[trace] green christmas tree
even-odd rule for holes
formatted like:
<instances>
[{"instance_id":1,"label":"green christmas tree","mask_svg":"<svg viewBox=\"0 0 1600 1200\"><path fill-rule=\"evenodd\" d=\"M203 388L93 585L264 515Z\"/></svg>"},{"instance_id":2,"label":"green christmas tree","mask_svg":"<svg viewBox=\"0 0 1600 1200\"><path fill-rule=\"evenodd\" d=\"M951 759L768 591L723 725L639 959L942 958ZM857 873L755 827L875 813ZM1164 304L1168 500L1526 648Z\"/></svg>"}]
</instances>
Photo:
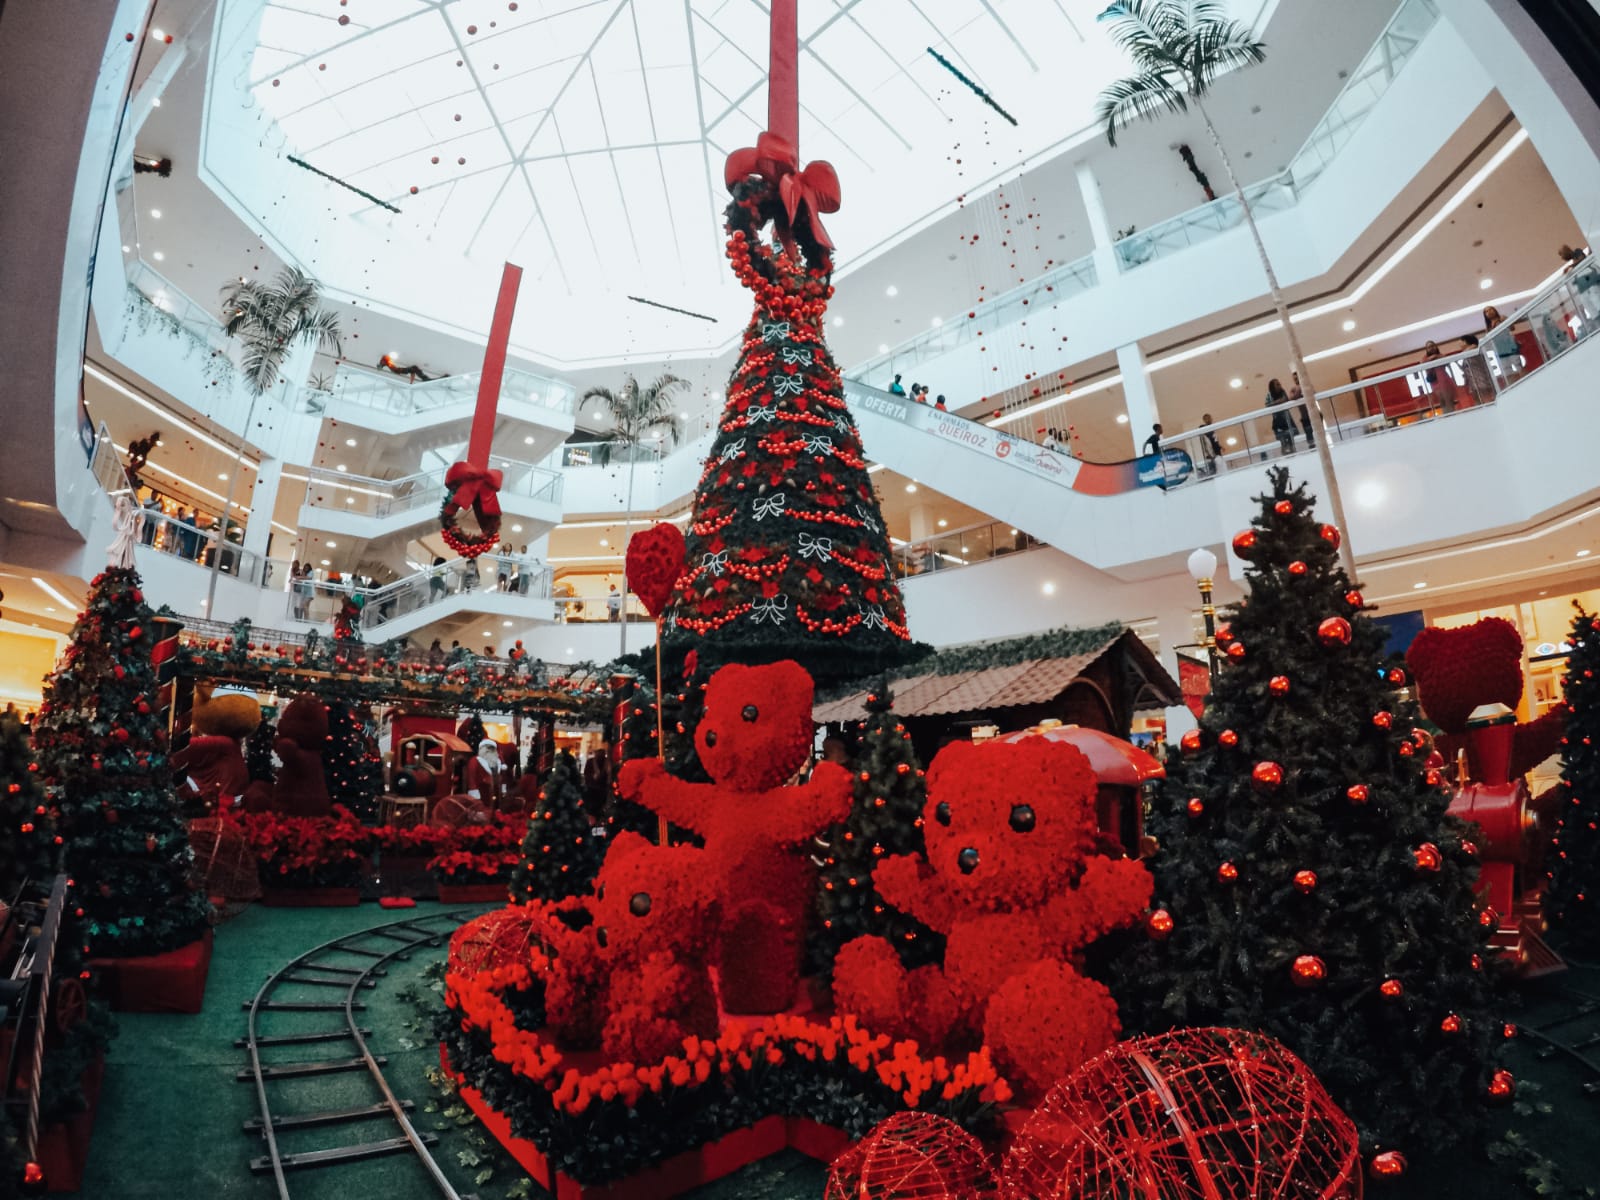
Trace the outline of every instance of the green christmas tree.
<instances>
[{"instance_id":1,"label":"green christmas tree","mask_svg":"<svg viewBox=\"0 0 1600 1200\"><path fill-rule=\"evenodd\" d=\"M940 960L944 939L929 928L885 903L871 884L876 863L883 856L926 853L920 820L926 797L924 773L916 760L908 731L894 714L886 679L867 698L868 717L856 762L852 808L845 823L829 831L818 896L820 927L815 935L813 959L827 972L841 946L856 937L873 933L889 941L909 968Z\"/></svg>"},{"instance_id":2,"label":"green christmas tree","mask_svg":"<svg viewBox=\"0 0 1600 1200\"><path fill-rule=\"evenodd\" d=\"M687 540L687 568L668 607L666 648L675 659L694 649L707 670L730 661L750 663L793 658L819 679L860 675L902 661L910 647L903 602L890 565L890 546L856 427L844 399L841 379L824 339L823 324L831 288L832 258L804 219L791 229L777 189L763 180L736 183L727 213L728 254L741 281L758 296L729 387L720 423L697 489ZM780 231L780 245L766 243L762 233L770 222Z\"/></svg>"},{"instance_id":3,"label":"green christmas tree","mask_svg":"<svg viewBox=\"0 0 1600 1200\"><path fill-rule=\"evenodd\" d=\"M1492 1003L1488 935L1472 891L1478 870L1467 827L1445 815L1450 798L1424 760L1418 712L1379 668L1385 636L1337 561L1338 530L1316 522L1304 485L1291 489L1286 470L1273 469L1260 515L1233 543L1247 565L1248 597L1229 613L1217 639L1226 656L1198 730L1186 736L1151 822L1163 849L1149 862L1157 883L1145 941L1120 960L1118 994L1125 1026L1146 1031L1214 1024L1266 1031L1303 1058L1360 1128L1367 1151L1413 1153L1445 1145L1470 1133L1486 1099L1509 1093L1513 1081L1492 1066L1504 1030Z\"/></svg>"},{"instance_id":4,"label":"green christmas tree","mask_svg":"<svg viewBox=\"0 0 1600 1200\"><path fill-rule=\"evenodd\" d=\"M552 901L589 894L604 855L604 839L592 836L591 815L584 804L582 781L576 758L568 751L559 752L542 785L522 845L522 859L512 875L511 898L518 903L540 900Z\"/></svg>"},{"instance_id":5,"label":"green christmas tree","mask_svg":"<svg viewBox=\"0 0 1600 1200\"><path fill-rule=\"evenodd\" d=\"M263 711L263 719L245 740L244 753L250 781L271 783L276 779L272 760L276 729L276 721L267 719L267 714Z\"/></svg>"},{"instance_id":6,"label":"green christmas tree","mask_svg":"<svg viewBox=\"0 0 1600 1200\"><path fill-rule=\"evenodd\" d=\"M144 601L135 570L117 567L94 579L71 642L47 684L33 741L49 803L58 813L57 832L63 839L61 864L76 880L75 900L82 913L79 942L93 955L143 955L163 952L197 940L207 927L207 900L190 886L191 852L171 784L166 739L155 704L158 688L151 657L154 615Z\"/></svg>"},{"instance_id":7,"label":"green christmas tree","mask_svg":"<svg viewBox=\"0 0 1600 1200\"><path fill-rule=\"evenodd\" d=\"M347 808L361 821L371 824L376 818L378 797L382 789L382 768L381 759L360 715L345 702L336 700L328 703L329 731L323 758L323 767L329 795L332 801Z\"/></svg>"},{"instance_id":8,"label":"green christmas tree","mask_svg":"<svg viewBox=\"0 0 1600 1200\"><path fill-rule=\"evenodd\" d=\"M486 729L480 715L474 712L459 724L457 735L467 745L469 754L476 754L480 743L487 735Z\"/></svg>"},{"instance_id":9,"label":"green christmas tree","mask_svg":"<svg viewBox=\"0 0 1600 1200\"><path fill-rule=\"evenodd\" d=\"M1600 665L1600 619L1577 605L1569 639L1571 649L1564 685L1568 711L1563 742L1563 763L1557 812L1558 826L1554 840L1546 915L1585 950L1600 946L1600 854L1600 680L1595 677Z\"/></svg>"},{"instance_id":10,"label":"green christmas tree","mask_svg":"<svg viewBox=\"0 0 1600 1200\"><path fill-rule=\"evenodd\" d=\"M0 713L0 900L9 901L16 897L27 882L48 890L58 856L55 819L40 783L26 731L14 716Z\"/></svg>"}]
</instances>

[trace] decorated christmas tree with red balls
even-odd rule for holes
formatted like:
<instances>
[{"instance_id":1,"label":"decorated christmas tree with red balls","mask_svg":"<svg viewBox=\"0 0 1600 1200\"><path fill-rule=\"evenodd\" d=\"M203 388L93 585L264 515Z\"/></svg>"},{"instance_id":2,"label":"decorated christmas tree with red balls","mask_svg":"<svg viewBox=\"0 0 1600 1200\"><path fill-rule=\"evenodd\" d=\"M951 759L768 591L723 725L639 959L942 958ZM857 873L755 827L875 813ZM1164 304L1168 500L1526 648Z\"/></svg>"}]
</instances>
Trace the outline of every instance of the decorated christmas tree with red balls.
<instances>
[{"instance_id":1,"label":"decorated christmas tree with red balls","mask_svg":"<svg viewBox=\"0 0 1600 1200\"><path fill-rule=\"evenodd\" d=\"M123 956L162 953L197 940L206 929L209 909L206 898L190 885L192 853L170 779L152 655L157 638L156 616L143 599L136 571L115 567L94 579L68 646L47 683L33 740L49 805L56 811L62 866L72 877L82 945L92 955Z\"/></svg>"},{"instance_id":2,"label":"decorated christmas tree with red balls","mask_svg":"<svg viewBox=\"0 0 1600 1200\"><path fill-rule=\"evenodd\" d=\"M1551 857L1551 881L1545 912L1569 937L1589 951L1600 945L1600 676L1600 617L1578 606L1569 637L1571 647L1564 687L1569 710L1562 750L1563 766L1556 813L1558 824Z\"/></svg>"},{"instance_id":3,"label":"decorated christmas tree with red balls","mask_svg":"<svg viewBox=\"0 0 1600 1200\"><path fill-rule=\"evenodd\" d=\"M1380 666L1386 633L1366 614L1365 600L1338 563L1339 530L1316 522L1311 498L1277 468L1257 519L1232 544L1247 565L1248 594L1216 633L1224 660L1198 731L1186 734L1151 822L1162 848L1150 863L1157 885L1144 936L1121 963L1118 996L1127 1028L1155 1032L1176 1026L1223 1025L1267 1032L1302 1057L1359 1127L1375 1174L1401 1174L1405 1155L1431 1151L1471 1133L1485 1102L1509 1098L1514 1082L1494 1065L1495 1047L1509 1032L1492 1004L1491 919L1475 901L1476 853L1468 827L1445 815L1450 798L1433 767L1415 706L1400 694L1405 672Z\"/></svg>"},{"instance_id":4,"label":"decorated christmas tree with red balls","mask_svg":"<svg viewBox=\"0 0 1600 1200\"><path fill-rule=\"evenodd\" d=\"M863 675L901 661L910 645L902 596L891 569L888 538L857 430L844 398L841 377L822 335L833 260L806 208L787 209L773 180L741 177L736 155L728 171L734 199L727 209L728 253L739 279L757 296L716 435L700 479L687 538L687 561L666 614L667 646L677 657L695 649L707 671L727 662L798 661L818 679ZM779 231L776 245L763 239L769 222Z\"/></svg>"}]
</instances>

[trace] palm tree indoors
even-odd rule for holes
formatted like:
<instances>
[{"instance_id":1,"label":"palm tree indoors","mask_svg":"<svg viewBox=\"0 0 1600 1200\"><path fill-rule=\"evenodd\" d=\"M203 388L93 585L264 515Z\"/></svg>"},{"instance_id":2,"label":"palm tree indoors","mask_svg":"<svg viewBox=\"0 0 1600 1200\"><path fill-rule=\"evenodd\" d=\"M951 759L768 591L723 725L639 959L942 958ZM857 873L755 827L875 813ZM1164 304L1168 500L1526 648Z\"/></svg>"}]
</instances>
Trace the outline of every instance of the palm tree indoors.
<instances>
[{"instance_id":1,"label":"palm tree indoors","mask_svg":"<svg viewBox=\"0 0 1600 1200\"><path fill-rule=\"evenodd\" d=\"M630 535L633 512L634 473L640 446L668 439L674 447L682 437L682 425L675 411L673 393L687 385L684 379L665 373L643 389L630 373L618 390L594 386L585 391L579 403L580 409L591 400L597 401L600 411L611 418L612 430L598 439L597 458L601 465L608 465L615 451L621 448L628 456L628 486L625 524L622 542L624 556ZM621 652L626 653L627 613L622 614L620 637ZM624 557L622 592L624 609L627 603L628 587Z\"/></svg>"},{"instance_id":2,"label":"palm tree indoors","mask_svg":"<svg viewBox=\"0 0 1600 1200\"><path fill-rule=\"evenodd\" d=\"M1224 5L1216 0L1116 0L1099 17L1110 25L1114 42L1131 57L1138 73L1106 87L1099 97L1095 118L1104 125L1109 143L1115 146L1118 130L1134 119L1153 119L1165 114L1187 112L1191 104L1201 117L1224 168L1260 258L1276 314L1287 340L1293 369L1297 372L1322 428L1317 447L1334 523L1343 534L1340 551L1347 574L1357 577L1352 547L1332 460L1326 420L1317 399L1282 291L1233 163L1204 104L1215 79L1231 70L1264 62L1267 48L1244 23L1226 19Z\"/></svg>"},{"instance_id":3,"label":"palm tree indoors","mask_svg":"<svg viewBox=\"0 0 1600 1200\"><path fill-rule=\"evenodd\" d=\"M298 343L340 352L338 313L322 309L319 283L297 267L288 266L266 283L243 279L228 282L220 291L224 334L242 342L242 377L251 398L245 428L252 429L255 404L277 384L283 364ZM230 480L219 529L228 529L236 482L241 474L244 454L241 442ZM206 612L214 610L217 576L223 562L221 533L213 551Z\"/></svg>"}]
</instances>

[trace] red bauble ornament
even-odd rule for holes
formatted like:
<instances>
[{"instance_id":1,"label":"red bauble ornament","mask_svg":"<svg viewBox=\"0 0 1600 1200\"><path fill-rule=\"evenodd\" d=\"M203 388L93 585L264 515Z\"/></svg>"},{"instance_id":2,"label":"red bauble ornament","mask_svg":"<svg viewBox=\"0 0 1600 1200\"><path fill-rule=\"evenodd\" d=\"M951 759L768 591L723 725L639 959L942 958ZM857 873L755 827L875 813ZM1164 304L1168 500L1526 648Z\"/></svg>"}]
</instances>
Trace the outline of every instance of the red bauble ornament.
<instances>
[{"instance_id":1,"label":"red bauble ornament","mask_svg":"<svg viewBox=\"0 0 1600 1200\"><path fill-rule=\"evenodd\" d=\"M1278 675L1271 678L1269 682L1269 691L1273 696L1282 697L1289 693L1291 686L1290 678L1285 675Z\"/></svg>"},{"instance_id":2,"label":"red bauble ornament","mask_svg":"<svg viewBox=\"0 0 1600 1200\"><path fill-rule=\"evenodd\" d=\"M1430 842L1423 842L1413 852L1414 861L1417 871L1437 872L1442 864L1442 856L1437 846Z\"/></svg>"},{"instance_id":3,"label":"red bauble ornament","mask_svg":"<svg viewBox=\"0 0 1600 1200\"><path fill-rule=\"evenodd\" d=\"M1402 757L1412 757L1415 753L1415 747L1410 741L1402 742L1397 751Z\"/></svg>"},{"instance_id":4,"label":"red bauble ornament","mask_svg":"<svg viewBox=\"0 0 1600 1200\"><path fill-rule=\"evenodd\" d=\"M1392 714L1385 710L1374 714L1372 718L1373 725L1382 729L1388 729L1392 726L1393 718Z\"/></svg>"},{"instance_id":5,"label":"red bauble ornament","mask_svg":"<svg viewBox=\"0 0 1600 1200\"><path fill-rule=\"evenodd\" d=\"M1237 556L1244 559L1250 558L1257 544L1257 535L1253 529L1247 529L1235 535L1232 541L1232 548Z\"/></svg>"},{"instance_id":6,"label":"red bauble ornament","mask_svg":"<svg viewBox=\"0 0 1600 1200\"><path fill-rule=\"evenodd\" d=\"M1369 1166L1369 1171L1373 1178L1382 1182L1389 1182L1401 1178L1408 1170L1408 1163L1401 1151L1389 1150L1374 1156Z\"/></svg>"},{"instance_id":7,"label":"red bauble ornament","mask_svg":"<svg viewBox=\"0 0 1600 1200\"><path fill-rule=\"evenodd\" d=\"M1397 666L1388 670L1386 676L1387 682L1392 685L1397 687L1405 685L1407 681L1407 677L1405 671Z\"/></svg>"},{"instance_id":8,"label":"red bauble ornament","mask_svg":"<svg viewBox=\"0 0 1600 1200\"><path fill-rule=\"evenodd\" d=\"M1335 616L1324 619L1318 626L1317 634L1324 646L1348 646L1351 640L1351 627L1346 618Z\"/></svg>"},{"instance_id":9,"label":"red bauble ornament","mask_svg":"<svg viewBox=\"0 0 1600 1200\"><path fill-rule=\"evenodd\" d=\"M1293 510L1293 505L1291 501L1284 499L1275 503L1274 507L1274 511L1280 515L1289 515Z\"/></svg>"},{"instance_id":10,"label":"red bauble ornament","mask_svg":"<svg viewBox=\"0 0 1600 1200\"><path fill-rule=\"evenodd\" d=\"M1226 650L1226 656L1235 661L1242 660L1246 655L1246 649L1243 643L1238 641L1232 641Z\"/></svg>"},{"instance_id":11,"label":"red bauble ornament","mask_svg":"<svg viewBox=\"0 0 1600 1200\"><path fill-rule=\"evenodd\" d=\"M1482 971L1483 961L1480 955L1475 953L1471 957L1469 961L1472 970L1477 971Z\"/></svg>"},{"instance_id":12,"label":"red bauble ornament","mask_svg":"<svg viewBox=\"0 0 1600 1200\"><path fill-rule=\"evenodd\" d=\"M1323 524L1318 529L1319 536L1335 550L1339 549L1341 542L1341 536L1339 530L1331 525Z\"/></svg>"},{"instance_id":13,"label":"red bauble ornament","mask_svg":"<svg viewBox=\"0 0 1600 1200\"><path fill-rule=\"evenodd\" d=\"M1296 889L1302 894L1310 894L1317 887L1318 877L1314 871L1306 869L1297 871L1293 877L1293 883Z\"/></svg>"},{"instance_id":14,"label":"red bauble ornament","mask_svg":"<svg viewBox=\"0 0 1600 1200\"><path fill-rule=\"evenodd\" d=\"M1287 569L1289 574L1296 577L1305 575L1308 569L1307 564L1302 561L1296 560L1290 563Z\"/></svg>"},{"instance_id":15,"label":"red bauble ornament","mask_svg":"<svg viewBox=\"0 0 1600 1200\"><path fill-rule=\"evenodd\" d=\"M1162 941L1169 937L1175 926L1175 922L1169 911L1165 909L1158 909L1149 913L1146 919L1146 930L1152 940Z\"/></svg>"},{"instance_id":16,"label":"red bauble ornament","mask_svg":"<svg viewBox=\"0 0 1600 1200\"><path fill-rule=\"evenodd\" d=\"M1218 737L1219 744L1226 748L1232 748L1237 746L1239 739L1238 735L1233 729L1225 729Z\"/></svg>"},{"instance_id":17,"label":"red bauble ornament","mask_svg":"<svg viewBox=\"0 0 1600 1200\"><path fill-rule=\"evenodd\" d=\"M1202 736L1198 729L1192 729L1185 732L1180 739L1180 748L1183 753L1190 754L1198 752L1202 745Z\"/></svg>"},{"instance_id":18,"label":"red bauble ornament","mask_svg":"<svg viewBox=\"0 0 1600 1200\"><path fill-rule=\"evenodd\" d=\"M1292 980L1297 987L1310 988L1320 985L1326 977L1326 966L1322 959L1314 955L1297 956L1291 965Z\"/></svg>"},{"instance_id":19,"label":"red bauble ornament","mask_svg":"<svg viewBox=\"0 0 1600 1200\"><path fill-rule=\"evenodd\" d=\"M1394 978L1390 978L1383 981L1379 988L1380 993L1384 998L1392 1000L1400 998L1404 991L1401 981Z\"/></svg>"},{"instance_id":20,"label":"red bauble ornament","mask_svg":"<svg viewBox=\"0 0 1600 1200\"><path fill-rule=\"evenodd\" d=\"M1219 865L1216 873L1219 883L1231 884L1237 880L1239 873L1238 868L1232 862L1226 861Z\"/></svg>"},{"instance_id":21,"label":"red bauble ornament","mask_svg":"<svg viewBox=\"0 0 1600 1200\"><path fill-rule=\"evenodd\" d=\"M1355 784L1347 788L1346 793L1347 798L1352 804L1362 805L1366 804L1370 798L1369 788L1364 784Z\"/></svg>"},{"instance_id":22,"label":"red bauble ornament","mask_svg":"<svg viewBox=\"0 0 1600 1200\"><path fill-rule=\"evenodd\" d=\"M1461 1031L1463 1023L1459 1015L1454 1013L1449 1013L1440 1021L1440 1031L1445 1034L1455 1034Z\"/></svg>"},{"instance_id":23,"label":"red bauble ornament","mask_svg":"<svg viewBox=\"0 0 1600 1200\"><path fill-rule=\"evenodd\" d=\"M1197 818L1201 816L1205 809L1203 801L1197 797L1192 797L1187 802L1186 808L1190 817Z\"/></svg>"},{"instance_id":24,"label":"red bauble ornament","mask_svg":"<svg viewBox=\"0 0 1600 1200\"><path fill-rule=\"evenodd\" d=\"M1225 649L1234 639L1231 630L1231 626L1225 624L1217 627L1214 636L1214 641L1219 649Z\"/></svg>"},{"instance_id":25,"label":"red bauble ornament","mask_svg":"<svg viewBox=\"0 0 1600 1200\"><path fill-rule=\"evenodd\" d=\"M1516 1037L1518 1032L1516 1024L1507 1023L1502 1026L1502 1036L1506 1039L1511 1039Z\"/></svg>"},{"instance_id":26,"label":"red bauble ornament","mask_svg":"<svg viewBox=\"0 0 1600 1200\"><path fill-rule=\"evenodd\" d=\"M1263 761L1255 764L1252 770L1252 784L1259 792L1268 793L1275 791L1281 786L1284 776L1283 768L1277 762Z\"/></svg>"},{"instance_id":27,"label":"red bauble ornament","mask_svg":"<svg viewBox=\"0 0 1600 1200\"><path fill-rule=\"evenodd\" d=\"M1433 768L1429 768L1425 774L1425 781L1428 786L1433 787L1438 787L1442 785L1443 779L1441 772Z\"/></svg>"},{"instance_id":28,"label":"red bauble ornament","mask_svg":"<svg viewBox=\"0 0 1600 1200\"><path fill-rule=\"evenodd\" d=\"M1506 1103L1514 1097L1516 1086L1515 1080L1511 1072L1502 1068L1497 1070L1492 1074L1488 1087L1488 1095L1491 1101L1497 1103Z\"/></svg>"},{"instance_id":29,"label":"red bauble ornament","mask_svg":"<svg viewBox=\"0 0 1600 1200\"><path fill-rule=\"evenodd\" d=\"M1344 599L1347 604L1354 609L1360 609L1364 607L1364 598L1361 592L1355 589L1351 589L1345 593Z\"/></svg>"}]
</instances>

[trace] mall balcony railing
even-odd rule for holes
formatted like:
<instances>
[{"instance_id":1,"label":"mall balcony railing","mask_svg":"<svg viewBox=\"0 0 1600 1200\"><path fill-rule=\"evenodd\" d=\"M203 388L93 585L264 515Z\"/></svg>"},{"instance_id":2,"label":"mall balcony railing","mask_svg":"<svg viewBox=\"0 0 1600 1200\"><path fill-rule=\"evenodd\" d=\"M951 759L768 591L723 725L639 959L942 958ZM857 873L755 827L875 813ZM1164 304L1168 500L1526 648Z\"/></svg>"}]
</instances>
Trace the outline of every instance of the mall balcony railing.
<instances>
[{"instance_id":1,"label":"mall balcony railing","mask_svg":"<svg viewBox=\"0 0 1600 1200\"><path fill-rule=\"evenodd\" d=\"M444 482L448 468L439 468L389 480L379 479L314 467L307 472L306 506L381 519L400 513L440 508L447 490ZM564 485L561 474L548 466L494 458L490 465L502 471L501 500L516 497L560 505Z\"/></svg>"},{"instance_id":2,"label":"mall balcony railing","mask_svg":"<svg viewBox=\"0 0 1600 1200\"><path fill-rule=\"evenodd\" d=\"M1280 174L1244 188L1246 196L1256 216L1291 208L1332 162L1387 91L1439 17L1435 0L1405 0L1299 151ZM1236 196L1225 195L1116 242L1118 264L1125 272L1219 235L1243 223L1243 210Z\"/></svg>"},{"instance_id":3,"label":"mall balcony railing","mask_svg":"<svg viewBox=\"0 0 1600 1200\"><path fill-rule=\"evenodd\" d=\"M896 542L892 550L892 560L897 576L903 580L990 561L1013 554L1040 548L1046 545L1024 531L1001 522L990 522L941 533L933 537L905 543Z\"/></svg>"},{"instance_id":4,"label":"mall balcony railing","mask_svg":"<svg viewBox=\"0 0 1600 1200\"><path fill-rule=\"evenodd\" d=\"M565 442L547 461L547 465L568 468L599 466L625 465L631 462L656 465L675 449L660 442L650 441L632 447L606 442ZM676 445L689 445L690 439L685 438Z\"/></svg>"},{"instance_id":5,"label":"mall balcony railing","mask_svg":"<svg viewBox=\"0 0 1600 1200\"><path fill-rule=\"evenodd\" d=\"M556 596L556 621L569 624L596 624L613 623L607 596ZM630 592L620 609L615 623L619 623L625 618L629 624L651 624L654 620L637 596Z\"/></svg>"},{"instance_id":6,"label":"mall balcony railing","mask_svg":"<svg viewBox=\"0 0 1600 1200\"><path fill-rule=\"evenodd\" d=\"M357 627L363 635L382 635L383 628L397 619L472 593L511 595L546 601L551 595L553 571L541 562L515 555L504 559L508 585L503 591L498 585L502 559L497 555L483 555L476 559L455 558L378 587L362 587L349 580L307 579L288 589L287 615L292 627L330 626L348 596L361 599L361 612ZM539 604L529 619L548 620L549 608Z\"/></svg>"},{"instance_id":7,"label":"mall balcony railing","mask_svg":"<svg viewBox=\"0 0 1600 1200\"><path fill-rule=\"evenodd\" d=\"M333 399L397 416L417 415L452 405L463 405L475 402L482 372L474 371L414 382L405 377L341 362L327 391L306 390L309 402L324 404ZM575 413L577 391L569 384L514 367L504 368L500 395L558 413Z\"/></svg>"}]
</instances>

